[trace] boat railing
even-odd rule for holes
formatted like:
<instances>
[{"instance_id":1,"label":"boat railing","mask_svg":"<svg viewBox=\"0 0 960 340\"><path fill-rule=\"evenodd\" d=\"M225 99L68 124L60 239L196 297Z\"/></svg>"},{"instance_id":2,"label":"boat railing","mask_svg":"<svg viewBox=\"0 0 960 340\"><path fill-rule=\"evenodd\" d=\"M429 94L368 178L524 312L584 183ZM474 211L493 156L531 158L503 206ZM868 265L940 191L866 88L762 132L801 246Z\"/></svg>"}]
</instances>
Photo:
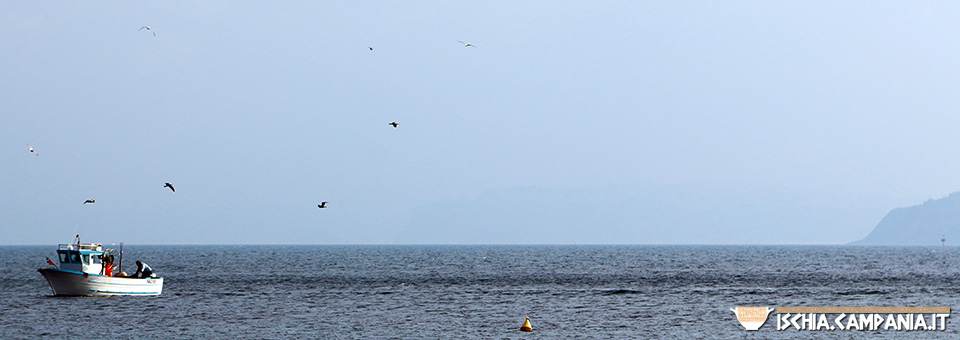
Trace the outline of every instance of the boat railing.
<instances>
[{"instance_id":1,"label":"boat railing","mask_svg":"<svg viewBox=\"0 0 960 340\"><path fill-rule=\"evenodd\" d=\"M77 250L98 251L103 251L102 244L87 243L89 244L59 244L58 250Z\"/></svg>"}]
</instances>

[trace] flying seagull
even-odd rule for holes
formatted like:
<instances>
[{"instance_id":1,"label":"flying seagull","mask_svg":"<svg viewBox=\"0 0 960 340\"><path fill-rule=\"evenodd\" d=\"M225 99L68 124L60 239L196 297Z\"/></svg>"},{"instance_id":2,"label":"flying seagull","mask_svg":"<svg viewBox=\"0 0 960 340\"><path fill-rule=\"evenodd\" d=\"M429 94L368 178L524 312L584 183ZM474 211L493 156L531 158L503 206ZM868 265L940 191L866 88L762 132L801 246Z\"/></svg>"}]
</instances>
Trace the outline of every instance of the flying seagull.
<instances>
[{"instance_id":1,"label":"flying seagull","mask_svg":"<svg viewBox=\"0 0 960 340\"><path fill-rule=\"evenodd\" d=\"M174 193L175 191L175 190L171 183L165 183L164 187L169 187Z\"/></svg>"},{"instance_id":2,"label":"flying seagull","mask_svg":"<svg viewBox=\"0 0 960 340\"><path fill-rule=\"evenodd\" d=\"M467 43L463 41L458 40L458 42L464 45L464 47L472 47L476 48L476 46L472 44L468 43Z\"/></svg>"},{"instance_id":3,"label":"flying seagull","mask_svg":"<svg viewBox=\"0 0 960 340\"><path fill-rule=\"evenodd\" d=\"M395 128L397 128L399 124L400 123L393 121L395 122L388 123L388 125L393 126Z\"/></svg>"},{"instance_id":4,"label":"flying seagull","mask_svg":"<svg viewBox=\"0 0 960 340\"><path fill-rule=\"evenodd\" d=\"M320 202L322 203L318 205L318 208L326 208L326 204L329 202L323 201L325 202Z\"/></svg>"},{"instance_id":5,"label":"flying seagull","mask_svg":"<svg viewBox=\"0 0 960 340\"><path fill-rule=\"evenodd\" d=\"M95 203L95 200L91 199L86 200L83 204L85 204L83 205L90 203L92 204Z\"/></svg>"},{"instance_id":6,"label":"flying seagull","mask_svg":"<svg viewBox=\"0 0 960 340\"><path fill-rule=\"evenodd\" d=\"M35 151L33 147L28 144L28 148L29 152L33 153L37 156L39 156L38 152Z\"/></svg>"},{"instance_id":7,"label":"flying seagull","mask_svg":"<svg viewBox=\"0 0 960 340\"><path fill-rule=\"evenodd\" d=\"M138 31L145 29L152 32L155 37L156 37L156 35L155 31L152 30L150 26L142 26Z\"/></svg>"}]
</instances>

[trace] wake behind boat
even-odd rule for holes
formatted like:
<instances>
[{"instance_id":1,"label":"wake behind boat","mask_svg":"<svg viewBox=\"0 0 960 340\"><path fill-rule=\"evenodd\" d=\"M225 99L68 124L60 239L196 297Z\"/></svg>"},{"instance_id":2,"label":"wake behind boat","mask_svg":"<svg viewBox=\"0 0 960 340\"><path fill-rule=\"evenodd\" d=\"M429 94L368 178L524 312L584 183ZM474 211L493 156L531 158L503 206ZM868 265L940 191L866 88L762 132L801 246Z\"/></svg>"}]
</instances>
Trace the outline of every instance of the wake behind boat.
<instances>
[{"instance_id":1,"label":"wake behind boat","mask_svg":"<svg viewBox=\"0 0 960 340\"><path fill-rule=\"evenodd\" d=\"M46 267L37 269L47 280L56 296L107 296L124 295L157 296L161 294L163 282L163 277L155 277L150 273L144 278L117 276L112 276L113 260L112 250L104 250L101 244L93 243L60 244L57 251L60 263L58 267ZM48 258L48 263L53 264Z\"/></svg>"}]
</instances>

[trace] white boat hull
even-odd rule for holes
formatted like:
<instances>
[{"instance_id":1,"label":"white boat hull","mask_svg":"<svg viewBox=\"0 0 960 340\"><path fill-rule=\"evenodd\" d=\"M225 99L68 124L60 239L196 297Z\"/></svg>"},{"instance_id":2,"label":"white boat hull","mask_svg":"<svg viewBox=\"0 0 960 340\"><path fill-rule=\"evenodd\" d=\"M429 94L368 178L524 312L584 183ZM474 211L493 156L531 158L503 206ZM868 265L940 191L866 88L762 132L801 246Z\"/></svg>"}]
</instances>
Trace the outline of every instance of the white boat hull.
<instances>
[{"instance_id":1,"label":"white boat hull","mask_svg":"<svg viewBox=\"0 0 960 340\"><path fill-rule=\"evenodd\" d=\"M103 275L85 273L54 268L42 268L38 270L47 280L56 296L114 296L121 295L158 296L162 293L163 278L139 278L111 277Z\"/></svg>"}]
</instances>

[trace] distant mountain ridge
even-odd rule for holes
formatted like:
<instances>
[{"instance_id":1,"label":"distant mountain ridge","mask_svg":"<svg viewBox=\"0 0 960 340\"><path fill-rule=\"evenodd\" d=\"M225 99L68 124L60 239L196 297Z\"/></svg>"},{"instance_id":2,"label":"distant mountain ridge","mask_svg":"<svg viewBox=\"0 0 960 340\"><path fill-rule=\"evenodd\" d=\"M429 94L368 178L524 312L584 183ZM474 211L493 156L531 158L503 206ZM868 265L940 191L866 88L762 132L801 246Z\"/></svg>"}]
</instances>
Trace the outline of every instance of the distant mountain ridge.
<instances>
[{"instance_id":1,"label":"distant mountain ridge","mask_svg":"<svg viewBox=\"0 0 960 340\"><path fill-rule=\"evenodd\" d=\"M894 209L888 213L866 237L849 244L856 245L940 245L942 236L947 239L947 244L960 242L960 192L955 192L943 198L929 200L919 205Z\"/></svg>"}]
</instances>

